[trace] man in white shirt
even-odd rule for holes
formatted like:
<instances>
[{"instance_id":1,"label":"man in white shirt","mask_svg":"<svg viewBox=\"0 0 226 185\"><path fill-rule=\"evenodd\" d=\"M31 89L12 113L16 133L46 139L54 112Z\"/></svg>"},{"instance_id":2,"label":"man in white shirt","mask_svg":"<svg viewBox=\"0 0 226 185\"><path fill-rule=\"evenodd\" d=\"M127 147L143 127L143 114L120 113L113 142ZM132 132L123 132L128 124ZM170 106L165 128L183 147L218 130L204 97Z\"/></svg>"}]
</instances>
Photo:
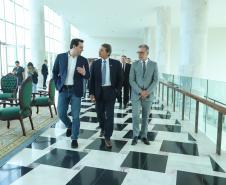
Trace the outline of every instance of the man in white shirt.
<instances>
[{"instance_id":1,"label":"man in white shirt","mask_svg":"<svg viewBox=\"0 0 226 185\"><path fill-rule=\"evenodd\" d=\"M90 75L88 63L87 59L81 56L83 49L83 40L79 39L72 39L70 46L70 51L68 52L57 55L57 57L53 69L53 77L56 87L59 92L58 101L58 114L60 119L65 125L67 127L66 136L69 137L71 136L72 141L71 146L73 148L78 148L78 141L77 143L79 133L80 125L80 120L79 115L80 117L81 98L83 95L83 79L89 79ZM72 120L68 117L67 113L69 104L71 104L71 110Z\"/></svg>"}]
</instances>

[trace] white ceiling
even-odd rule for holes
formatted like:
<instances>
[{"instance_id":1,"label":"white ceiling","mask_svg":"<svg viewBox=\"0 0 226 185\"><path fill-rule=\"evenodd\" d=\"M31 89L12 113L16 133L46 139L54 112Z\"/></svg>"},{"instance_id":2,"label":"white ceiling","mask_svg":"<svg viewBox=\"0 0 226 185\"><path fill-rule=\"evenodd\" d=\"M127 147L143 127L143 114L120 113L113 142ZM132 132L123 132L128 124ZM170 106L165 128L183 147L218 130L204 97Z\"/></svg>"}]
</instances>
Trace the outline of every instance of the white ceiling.
<instances>
[{"instance_id":1,"label":"white ceiling","mask_svg":"<svg viewBox=\"0 0 226 185\"><path fill-rule=\"evenodd\" d=\"M180 22L180 4L181 0L44 0L45 4L54 10L59 14L64 16L81 31L91 36L104 37L134 37L138 38L141 37L145 27L155 26L156 22L156 8L163 6L171 6L171 17L173 26L178 26ZM211 27L226 27L226 0L209 0L209 16L208 20Z\"/></svg>"}]
</instances>

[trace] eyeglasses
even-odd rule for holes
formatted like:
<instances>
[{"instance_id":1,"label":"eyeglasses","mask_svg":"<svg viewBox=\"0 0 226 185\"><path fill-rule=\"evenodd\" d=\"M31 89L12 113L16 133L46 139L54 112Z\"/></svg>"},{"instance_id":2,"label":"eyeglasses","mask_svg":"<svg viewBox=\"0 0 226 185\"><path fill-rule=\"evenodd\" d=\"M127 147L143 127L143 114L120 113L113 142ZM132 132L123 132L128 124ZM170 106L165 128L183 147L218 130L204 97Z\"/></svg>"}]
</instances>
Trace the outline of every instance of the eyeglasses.
<instances>
[{"instance_id":1,"label":"eyeglasses","mask_svg":"<svg viewBox=\"0 0 226 185\"><path fill-rule=\"evenodd\" d=\"M143 52L137 51L138 54L144 54L146 52Z\"/></svg>"}]
</instances>

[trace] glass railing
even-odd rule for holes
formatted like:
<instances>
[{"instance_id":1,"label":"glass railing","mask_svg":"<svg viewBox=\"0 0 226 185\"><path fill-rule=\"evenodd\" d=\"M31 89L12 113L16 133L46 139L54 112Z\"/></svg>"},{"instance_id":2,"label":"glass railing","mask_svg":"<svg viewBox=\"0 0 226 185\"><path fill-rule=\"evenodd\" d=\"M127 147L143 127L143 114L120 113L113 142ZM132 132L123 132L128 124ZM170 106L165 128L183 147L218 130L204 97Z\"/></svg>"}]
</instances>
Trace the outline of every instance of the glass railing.
<instances>
[{"instance_id":1,"label":"glass railing","mask_svg":"<svg viewBox=\"0 0 226 185\"><path fill-rule=\"evenodd\" d=\"M226 108L226 82L223 82L205 79L197 78L182 76L167 74L161 74L160 81L172 84L185 91L206 99L213 103L217 104ZM216 128L217 130L218 116L218 111L215 110L203 104L199 104L199 129L207 135L212 141L216 142L217 133ZM185 119L189 120L193 123L195 123L196 105L196 101L188 97L185 98L184 115ZM183 94L179 93L176 93L175 98L175 107L176 111L182 111ZM226 121L223 116L223 120L222 149L226 151ZM169 89L168 96L168 108L173 108L173 91ZM162 97L162 92L164 95L164 100L166 100L165 97L167 97L167 90L165 89L163 93L161 88L159 89L161 90L160 94Z\"/></svg>"}]
</instances>

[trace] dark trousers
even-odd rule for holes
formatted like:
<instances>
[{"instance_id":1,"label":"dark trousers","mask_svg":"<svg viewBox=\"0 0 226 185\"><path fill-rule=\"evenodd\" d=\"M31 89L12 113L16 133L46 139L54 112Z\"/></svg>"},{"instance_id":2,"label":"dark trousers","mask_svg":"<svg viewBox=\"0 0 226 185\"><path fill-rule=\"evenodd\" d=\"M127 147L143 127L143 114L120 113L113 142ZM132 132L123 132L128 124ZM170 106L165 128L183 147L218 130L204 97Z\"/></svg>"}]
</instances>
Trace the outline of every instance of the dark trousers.
<instances>
[{"instance_id":1,"label":"dark trousers","mask_svg":"<svg viewBox=\"0 0 226 185\"><path fill-rule=\"evenodd\" d=\"M101 92L101 96L96 101L96 108L98 120L100 124L101 130L104 131L105 135L105 139L110 139L112 135L114 126L114 108L116 96L114 89L111 87L102 87Z\"/></svg>"},{"instance_id":2,"label":"dark trousers","mask_svg":"<svg viewBox=\"0 0 226 185\"><path fill-rule=\"evenodd\" d=\"M120 92L118 96L117 97L118 102L119 102L121 105L123 100L123 104L126 105L128 104L130 97L130 85L126 83L126 84L123 85L123 99L122 96L122 89Z\"/></svg>"},{"instance_id":3,"label":"dark trousers","mask_svg":"<svg viewBox=\"0 0 226 185\"><path fill-rule=\"evenodd\" d=\"M49 75L43 75L43 87L48 87L46 86L47 76Z\"/></svg>"}]
</instances>

